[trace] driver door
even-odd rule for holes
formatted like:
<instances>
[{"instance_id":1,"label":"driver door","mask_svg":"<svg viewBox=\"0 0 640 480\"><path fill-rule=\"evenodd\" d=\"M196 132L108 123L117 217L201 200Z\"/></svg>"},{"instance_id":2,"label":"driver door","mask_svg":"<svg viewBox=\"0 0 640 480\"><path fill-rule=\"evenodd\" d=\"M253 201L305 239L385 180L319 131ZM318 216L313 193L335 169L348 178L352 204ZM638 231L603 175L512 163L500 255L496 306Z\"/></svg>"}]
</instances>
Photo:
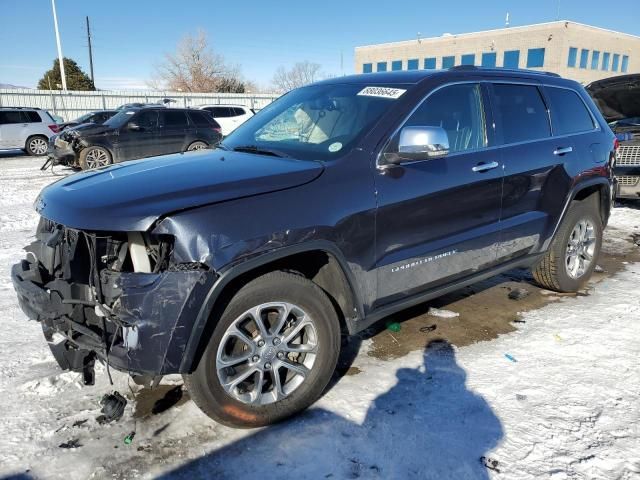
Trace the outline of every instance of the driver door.
<instances>
[{"instance_id":1,"label":"driver door","mask_svg":"<svg viewBox=\"0 0 640 480\"><path fill-rule=\"evenodd\" d=\"M151 109L142 111L133 116L125 126L120 130L118 138L118 148L121 160L128 160L152 156L160 154L159 141L159 113L157 109Z\"/></svg>"},{"instance_id":2,"label":"driver door","mask_svg":"<svg viewBox=\"0 0 640 480\"><path fill-rule=\"evenodd\" d=\"M377 305L393 302L431 288L451 282L487 268L496 263L496 246L499 239L503 172L499 154L489 147L488 115L486 90L478 83L466 83L446 86L437 90L426 98L402 126L430 126L443 128L449 140L449 154L443 157L401 163L378 168L375 177L378 204L376 228ZM402 127L385 148L391 155L398 150L398 138Z\"/></svg>"}]
</instances>

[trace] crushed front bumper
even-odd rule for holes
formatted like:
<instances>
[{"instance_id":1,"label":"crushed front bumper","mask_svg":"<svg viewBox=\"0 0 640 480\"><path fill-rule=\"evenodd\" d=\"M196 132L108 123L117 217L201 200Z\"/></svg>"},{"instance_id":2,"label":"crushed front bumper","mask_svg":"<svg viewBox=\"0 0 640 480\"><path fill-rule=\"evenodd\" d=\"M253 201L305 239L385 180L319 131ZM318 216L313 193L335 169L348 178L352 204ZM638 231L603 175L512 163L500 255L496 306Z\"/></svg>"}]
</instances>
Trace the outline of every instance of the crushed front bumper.
<instances>
[{"instance_id":1,"label":"crushed front bumper","mask_svg":"<svg viewBox=\"0 0 640 480\"><path fill-rule=\"evenodd\" d=\"M70 143L62 139L59 135L54 135L50 140L48 145L47 156L52 162L55 165L60 165L77 166L77 154L72 147Z\"/></svg>"},{"instance_id":2,"label":"crushed front bumper","mask_svg":"<svg viewBox=\"0 0 640 480\"><path fill-rule=\"evenodd\" d=\"M64 244L52 245L42 238L37 248L31 248L27 258L12 267L12 279L21 309L30 318L41 322L46 337L58 362L63 369L80 370L95 358L108 362L111 367L137 375L153 376L184 372L180 371L180 364L200 308L216 277L212 271L197 269L179 269L154 273L118 272L103 268L99 274L102 303L92 299L91 287L62 276L60 267L64 262L64 255L57 249L64 248ZM48 274L52 263L55 276Z\"/></svg>"}]
</instances>

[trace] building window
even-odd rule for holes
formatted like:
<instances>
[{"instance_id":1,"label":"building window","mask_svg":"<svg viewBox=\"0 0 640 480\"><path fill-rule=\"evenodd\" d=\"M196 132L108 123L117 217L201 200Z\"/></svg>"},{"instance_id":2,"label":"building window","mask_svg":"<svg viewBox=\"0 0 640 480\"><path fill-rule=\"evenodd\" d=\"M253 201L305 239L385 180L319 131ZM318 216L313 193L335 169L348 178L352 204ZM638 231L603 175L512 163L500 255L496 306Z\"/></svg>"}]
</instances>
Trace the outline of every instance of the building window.
<instances>
[{"instance_id":1,"label":"building window","mask_svg":"<svg viewBox=\"0 0 640 480\"><path fill-rule=\"evenodd\" d=\"M392 61L391 66L392 71L398 71L402 70L402 60L395 60L397 61Z\"/></svg>"},{"instance_id":2,"label":"building window","mask_svg":"<svg viewBox=\"0 0 640 480\"><path fill-rule=\"evenodd\" d=\"M425 58L424 61L424 69L436 69L436 58L434 57L430 57L432 58Z\"/></svg>"},{"instance_id":3,"label":"building window","mask_svg":"<svg viewBox=\"0 0 640 480\"><path fill-rule=\"evenodd\" d=\"M387 70L387 62L378 62L377 65L377 72L386 72Z\"/></svg>"},{"instance_id":4,"label":"building window","mask_svg":"<svg viewBox=\"0 0 640 480\"><path fill-rule=\"evenodd\" d=\"M461 65L475 65L475 54L465 54L461 56Z\"/></svg>"},{"instance_id":5,"label":"building window","mask_svg":"<svg viewBox=\"0 0 640 480\"><path fill-rule=\"evenodd\" d=\"M492 68L496 67L496 58L497 56L495 52L491 52L487 53L483 53L482 56L481 64L483 67Z\"/></svg>"},{"instance_id":6,"label":"building window","mask_svg":"<svg viewBox=\"0 0 640 480\"><path fill-rule=\"evenodd\" d=\"M600 51L593 50L592 54L591 67L592 70L597 70L599 65L600 57Z\"/></svg>"},{"instance_id":7,"label":"building window","mask_svg":"<svg viewBox=\"0 0 640 480\"><path fill-rule=\"evenodd\" d=\"M455 56L447 56L442 58L442 67L443 69L447 69L453 67L455 64Z\"/></svg>"},{"instance_id":8,"label":"building window","mask_svg":"<svg viewBox=\"0 0 640 480\"><path fill-rule=\"evenodd\" d=\"M606 71L610 70L609 69L610 53L608 52L604 52L602 61L601 70Z\"/></svg>"},{"instance_id":9,"label":"building window","mask_svg":"<svg viewBox=\"0 0 640 480\"><path fill-rule=\"evenodd\" d=\"M586 69L588 64L589 50L587 49L582 49L580 55L580 65L579 65L581 69Z\"/></svg>"},{"instance_id":10,"label":"building window","mask_svg":"<svg viewBox=\"0 0 640 480\"><path fill-rule=\"evenodd\" d=\"M409 59L407 63L407 69L410 70L418 70L419 66L419 60L417 59Z\"/></svg>"},{"instance_id":11,"label":"building window","mask_svg":"<svg viewBox=\"0 0 640 480\"><path fill-rule=\"evenodd\" d=\"M570 47L569 52L567 66L570 67L574 67L576 66L577 56L577 51L578 49L574 47Z\"/></svg>"},{"instance_id":12,"label":"building window","mask_svg":"<svg viewBox=\"0 0 640 480\"><path fill-rule=\"evenodd\" d=\"M536 48L534 49L529 49L527 55L527 68L532 68L543 67L544 63L545 52L545 48Z\"/></svg>"},{"instance_id":13,"label":"building window","mask_svg":"<svg viewBox=\"0 0 640 480\"><path fill-rule=\"evenodd\" d=\"M626 73L628 70L629 55L623 55L622 60L621 71L622 73Z\"/></svg>"},{"instance_id":14,"label":"building window","mask_svg":"<svg viewBox=\"0 0 640 480\"><path fill-rule=\"evenodd\" d=\"M508 68L517 69L519 66L519 54L520 54L519 50L515 50L511 51L505 51L504 56L503 67Z\"/></svg>"},{"instance_id":15,"label":"building window","mask_svg":"<svg viewBox=\"0 0 640 480\"><path fill-rule=\"evenodd\" d=\"M372 63L366 63L364 64L363 65L363 73L372 73Z\"/></svg>"},{"instance_id":16,"label":"building window","mask_svg":"<svg viewBox=\"0 0 640 480\"><path fill-rule=\"evenodd\" d=\"M615 54L613 55L612 64L612 71L617 72L619 67L620 56L619 54Z\"/></svg>"}]
</instances>

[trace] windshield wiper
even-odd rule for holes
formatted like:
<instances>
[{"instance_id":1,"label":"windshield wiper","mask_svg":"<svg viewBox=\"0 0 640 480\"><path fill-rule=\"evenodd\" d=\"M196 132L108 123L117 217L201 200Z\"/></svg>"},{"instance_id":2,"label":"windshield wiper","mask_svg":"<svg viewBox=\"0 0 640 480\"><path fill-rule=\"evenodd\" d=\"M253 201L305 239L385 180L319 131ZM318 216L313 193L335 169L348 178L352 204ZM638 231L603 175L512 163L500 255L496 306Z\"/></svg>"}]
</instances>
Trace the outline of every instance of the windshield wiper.
<instances>
[{"instance_id":1,"label":"windshield wiper","mask_svg":"<svg viewBox=\"0 0 640 480\"><path fill-rule=\"evenodd\" d=\"M288 158L289 156L280 151L259 147L256 145L244 145L238 146L233 148L233 151L264 155L269 155L279 157L283 157Z\"/></svg>"}]
</instances>

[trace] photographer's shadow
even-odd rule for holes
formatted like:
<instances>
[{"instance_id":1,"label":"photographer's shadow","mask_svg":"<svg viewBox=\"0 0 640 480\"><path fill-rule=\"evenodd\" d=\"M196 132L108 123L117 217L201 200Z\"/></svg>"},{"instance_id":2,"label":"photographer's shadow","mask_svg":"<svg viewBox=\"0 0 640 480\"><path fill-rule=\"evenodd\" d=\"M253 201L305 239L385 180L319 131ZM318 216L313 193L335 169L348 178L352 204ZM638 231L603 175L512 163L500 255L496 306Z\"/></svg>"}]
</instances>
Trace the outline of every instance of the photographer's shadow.
<instances>
[{"instance_id":1,"label":"photographer's shadow","mask_svg":"<svg viewBox=\"0 0 640 480\"><path fill-rule=\"evenodd\" d=\"M486 479L490 477L480 458L497 445L503 434L500 422L484 399L468 390L465 385L466 373L457 365L453 346L443 341L434 341L427 346L424 353L424 365L415 369L400 369L397 373L397 384L373 402L363 423L359 424L322 409L312 409L292 420L260 431L193 461L167 474L166 478L289 478ZM350 398L344 398L341 409L348 410Z\"/></svg>"}]
</instances>

